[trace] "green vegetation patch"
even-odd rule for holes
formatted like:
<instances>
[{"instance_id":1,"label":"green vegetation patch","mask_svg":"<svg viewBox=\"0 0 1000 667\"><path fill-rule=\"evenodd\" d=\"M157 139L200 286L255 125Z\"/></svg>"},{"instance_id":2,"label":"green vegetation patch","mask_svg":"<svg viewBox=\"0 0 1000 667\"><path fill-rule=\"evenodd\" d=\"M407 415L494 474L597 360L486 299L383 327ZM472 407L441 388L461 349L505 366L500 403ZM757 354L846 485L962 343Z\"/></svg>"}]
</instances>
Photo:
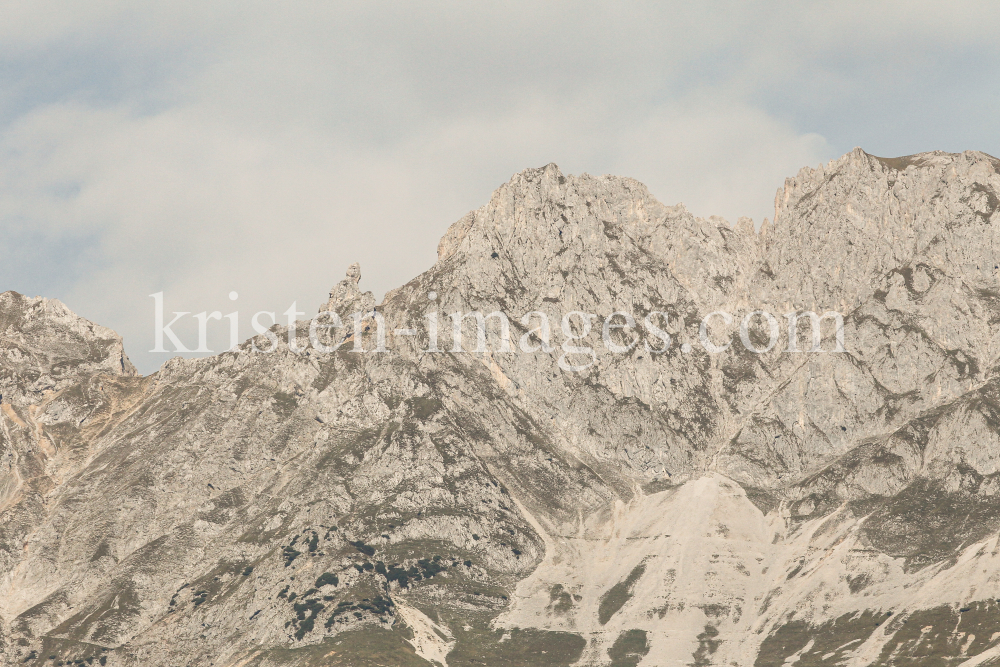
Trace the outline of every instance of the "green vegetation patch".
<instances>
[{"instance_id":1,"label":"green vegetation patch","mask_svg":"<svg viewBox=\"0 0 1000 667\"><path fill-rule=\"evenodd\" d=\"M512 629L506 632L511 636L502 642L504 631L491 631L477 624L473 629L456 633L456 645L447 657L448 667L484 666L495 667L563 667L579 661L586 644L585 638L572 633L555 632L533 629Z\"/></svg>"},{"instance_id":2,"label":"green vegetation patch","mask_svg":"<svg viewBox=\"0 0 1000 667\"><path fill-rule=\"evenodd\" d=\"M385 629L374 627L367 627L359 630L339 633L334 637L326 637L320 643L293 649L283 648L272 649L261 654L252 662L248 663L247 667L275 667L279 666L316 667L430 667L431 663L419 657L399 629Z\"/></svg>"},{"instance_id":3,"label":"green vegetation patch","mask_svg":"<svg viewBox=\"0 0 1000 667\"><path fill-rule=\"evenodd\" d=\"M642 490L645 495L651 495L673 489L674 485L670 479L656 479L642 484Z\"/></svg>"},{"instance_id":4,"label":"green vegetation patch","mask_svg":"<svg viewBox=\"0 0 1000 667\"><path fill-rule=\"evenodd\" d=\"M285 562L285 568L289 567L294 561L297 557L301 555L301 552L296 550L291 546L284 546L282 553L282 557Z\"/></svg>"},{"instance_id":5,"label":"green vegetation patch","mask_svg":"<svg viewBox=\"0 0 1000 667\"><path fill-rule=\"evenodd\" d=\"M295 603L293 606L296 616L291 623L298 627L294 635L297 640L301 640L306 633L313 631L315 618L326 606L314 598L311 599L307 599L300 603Z\"/></svg>"},{"instance_id":6,"label":"green vegetation patch","mask_svg":"<svg viewBox=\"0 0 1000 667\"><path fill-rule=\"evenodd\" d=\"M692 663L693 667L708 667L713 664L711 657L718 649L722 642L718 638L719 633L718 629L711 625L705 625L702 633L697 636L700 645L692 655L694 662Z\"/></svg>"},{"instance_id":7,"label":"green vegetation patch","mask_svg":"<svg viewBox=\"0 0 1000 667\"><path fill-rule=\"evenodd\" d=\"M606 624L615 613L620 610L633 595L632 591L635 584L645 571L645 564L638 564L631 572L626 579L616 584L603 595L600 599L598 611L598 619L602 626Z\"/></svg>"},{"instance_id":8,"label":"green vegetation patch","mask_svg":"<svg viewBox=\"0 0 1000 667\"><path fill-rule=\"evenodd\" d=\"M945 491L940 482L924 479L917 480L897 495L876 507L862 527L864 535L875 548L894 557L905 558L906 571L914 571L956 555L962 548L981 540L1000 529L1000 499L976 493L984 478L970 471L963 478L962 488L954 492Z\"/></svg>"},{"instance_id":9,"label":"green vegetation patch","mask_svg":"<svg viewBox=\"0 0 1000 667\"><path fill-rule=\"evenodd\" d=\"M633 629L622 632L608 651L608 655L611 659L610 667L636 667L643 658L650 651L650 646L647 640L647 634L645 630Z\"/></svg>"},{"instance_id":10,"label":"green vegetation patch","mask_svg":"<svg viewBox=\"0 0 1000 667\"><path fill-rule=\"evenodd\" d=\"M791 621L777 628L762 644L755 662L755 667L781 667L789 656L802 652L797 664L806 667L825 665L832 666L842 664L848 653L856 649L883 623L892 617L886 612L866 611L862 613L846 614L835 619L819 625L812 625L803 621Z\"/></svg>"},{"instance_id":11,"label":"green vegetation patch","mask_svg":"<svg viewBox=\"0 0 1000 667\"><path fill-rule=\"evenodd\" d=\"M322 588L323 586L330 585L337 586L339 583L339 578L334 574L329 572L325 572L318 577L314 585L317 588Z\"/></svg>"},{"instance_id":12,"label":"green vegetation patch","mask_svg":"<svg viewBox=\"0 0 1000 667\"><path fill-rule=\"evenodd\" d=\"M555 584L550 590L550 603L548 606L549 611L558 615L565 614L571 610L574 602L573 597L561 584Z\"/></svg>"},{"instance_id":13,"label":"green vegetation patch","mask_svg":"<svg viewBox=\"0 0 1000 667\"><path fill-rule=\"evenodd\" d=\"M369 557L374 555L376 551L374 547L366 544L362 540L355 541L349 542L350 545L355 547L359 552Z\"/></svg>"},{"instance_id":14,"label":"green vegetation patch","mask_svg":"<svg viewBox=\"0 0 1000 667\"><path fill-rule=\"evenodd\" d=\"M359 620L367 613L380 617L384 617L394 615L394 604L390 598L377 595L372 598L365 598L356 601L344 600L338 603L333 613L324 624L328 628L337 623L349 619L350 615Z\"/></svg>"},{"instance_id":15,"label":"green vegetation patch","mask_svg":"<svg viewBox=\"0 0 1000 667\"><path fill-rule=\"evenodd\" d=\"M943 667L961 662L999 644L996 635L1000 632L1000 603L991 599L969 604L960 608L945 605L912 613L901 622L892 638L885 646L876 665L899 667Z\"/></svg>"},{"instance_id":16,"label":"green vegetation patch","mask_svg":"<svg viewBox=\"0 0 1000 667\"><path fill-rule=\"evenodd\" d=\"M83 640L91 640L101 643L109 643L117 641L124 628L129 627L141 613L141 603L132 581L125 581L119 588L108 590L101 604L78 613L68 619L55 628L50 634L64 636L70 639ZM22 618L33 610L29 610L18 618Z\"/></svg>"}]
</instances>

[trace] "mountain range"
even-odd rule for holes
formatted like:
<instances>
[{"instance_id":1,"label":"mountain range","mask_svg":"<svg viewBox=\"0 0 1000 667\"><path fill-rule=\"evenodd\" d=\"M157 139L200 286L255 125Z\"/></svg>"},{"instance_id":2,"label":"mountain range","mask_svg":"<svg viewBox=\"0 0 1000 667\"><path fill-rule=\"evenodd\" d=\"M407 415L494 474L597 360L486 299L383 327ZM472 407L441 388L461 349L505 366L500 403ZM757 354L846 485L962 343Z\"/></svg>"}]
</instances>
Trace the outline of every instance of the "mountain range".
<instances>
[{"instance_id":1,"label":"mountain range","mask_svg":"<svg viewBox=\"0 0 1000 667\"><path fill-rule=\"evenodd\" d=\"M322 330L331 352L310 343L310 322L282 325L209 359L173 359L149 376L138 375L115 332L78 317L59 301L5 292L0 304L0 665L219 666L632 666L1000 666L1000 160L976 151L879 158L857 149L834 161L801 171L777 192L773 221L705 219L656 200L640 182L626 178L563 175L554 164L521 172L446 231L433 267L376 302L353 265L318 311L339 314L346 327ZM473 317L462 319L458 342L451 313L508 314L512 346L503 350L494 318L480 347ZM820 322L817 346L806 318L788 339L786 313L837 314ZM591 353L573 352L586 368L566 370L567 330ZM633 316L635 327L601 329L615 312ZM536 326L543 313L552 324L550 352ZM641 330L644 321L659 323L660 338ZM781 326L775 340L766 313Z\"/></svg>"}]
</instances>

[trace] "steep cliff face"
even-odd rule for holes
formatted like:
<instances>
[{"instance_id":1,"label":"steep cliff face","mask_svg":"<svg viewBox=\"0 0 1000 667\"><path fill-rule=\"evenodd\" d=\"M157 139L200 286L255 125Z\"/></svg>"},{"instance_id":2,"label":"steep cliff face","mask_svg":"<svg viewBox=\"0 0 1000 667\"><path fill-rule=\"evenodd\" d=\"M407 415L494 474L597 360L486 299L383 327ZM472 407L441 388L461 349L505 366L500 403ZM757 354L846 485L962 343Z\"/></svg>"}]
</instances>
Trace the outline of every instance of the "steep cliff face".
<instances>
[{"instance_id":1,"label":"steep cliff face","mask_svg":"<svg viewBox=\"0 0 1000 667\"><path fill-rule=\"evenodd\" d=\"M0 455L0 566L6 578L16 569L31 535L44 522L47 499L65 482L85 468L105 444L97 435L112 414L128 405L131 388L143 382L124 353L122 341L113 331L78 318L58 301L40 298L30 299L9 291L0 295L0 436L4 440Z\"/></svg>"},{"instance_id":2,"label":"steep cliff face","mask_svg":"<svg viewBox=\"0 0 1000 667\"><path fill-rule=\"evenodd\" d=\"M446 232L435 266L375 304L355 265L320 310L337 312L346 326L322 334L320 342L341 347L325 354L309 343L309 323L276 331L275 349L262 337L208 360L172 360L153 376L137 378L114 333L78 319L57 302L1 295L0 646L6 664L214 664L613 665L986 664L1000 656L1000 382L996 375L1000 313L1000 161L977 152L880 159L857 150L818 169L805 169L777 192L775 220L756 232L749 221L698 220L681 206L664 206L632 179L562 175L554 165L523 171ZM740 340L739 321L757 309L776 315L780 335L769 351L751 353ZM843 318L841 353L829 317L816 350L805 317L791 351L784 313L837 311ZM481 350L473 317L466 317L458 344L449 313L509 316L511 349L503 350L498 317L490 318ZM608 331L615 352L602 339L602 322L616 310L635 317L635 327ZM764 351L771 333L759 315L746 332L750 345ZM701 341L701 323L714 310L733 314L731 324L714 315L705 333L722 351L710 354ZM588 335L575 315L568 342L561 321L571 310L596 315ZM552 350L522 351L541 346L540 312L549 316Z\"/></svg>"}]
</instances>

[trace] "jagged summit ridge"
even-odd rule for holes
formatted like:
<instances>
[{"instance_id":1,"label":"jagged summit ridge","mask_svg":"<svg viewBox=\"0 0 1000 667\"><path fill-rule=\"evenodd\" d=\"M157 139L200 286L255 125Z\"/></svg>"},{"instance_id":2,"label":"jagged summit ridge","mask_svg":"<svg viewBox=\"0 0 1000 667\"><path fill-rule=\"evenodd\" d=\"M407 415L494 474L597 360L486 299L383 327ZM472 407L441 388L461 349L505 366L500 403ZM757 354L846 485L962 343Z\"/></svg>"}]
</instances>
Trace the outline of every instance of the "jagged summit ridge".
<instances>
[{"instance_id":1,"label":"jagged summit ridge","mask_svg":"<svg viewBox=\"0 0 1000 667\"><path fill-rule=\"evenodd\" d=\"M0 391L6 402L13 402L25 392L36 394L53 390L86 376L101 372L116 375L135 376L137 372L125 354L121 337L111 330L78 317L58 300L39 297L29 298L12 291L0 293L0 348L5 357L5 365L10 370L4 376Z\"/></svg>"},{"instance_id":2,"label":"jagged summit ridge","mask_svg":"<svg viewBox=\"0 0 1000 667\"><path fill-rule=\"evenodd\" d=\"M562 175L554 165L522 172L447 231L434 267L389 294L377 308L392 344L386 353L316 352L300 326L294 350L280 328L274 353L255 353L250 343L213 358L171 362L148 379L112 369L116 338L101 330L63 339L35 337L19 313L42 307L5 295L3 376L23 390L0 414L0 653L10 666L105 657L107 664L377 664L646 665L919 664L931 660L982 665L999 656L1000 396L996 370L1000 292L996 278L997 163L985 154L925 154L890 161L856 151L785 182L774 222L762 227L694 217L681 206L665 206L631 178ZM555 355L499 351L428 354L427 332L393 338L392 332L422 323L430 312L548 312L555 323L569 309L604 315L616 310L670 313L672 346L664 353L601 354L583 373L563 372ZM832 353L829 331L819 352L704 352L697 325L712 310L785 312L797 308L842 311L846 352ZM375 299L360 290L360 267L351 267L320 311L369 313ZM44 393L31 388L58 356L42 350L58 343L61 357L89 358ZM374 324L365 319L364 349L373 349Z\"/></svg>"}]
</instances>

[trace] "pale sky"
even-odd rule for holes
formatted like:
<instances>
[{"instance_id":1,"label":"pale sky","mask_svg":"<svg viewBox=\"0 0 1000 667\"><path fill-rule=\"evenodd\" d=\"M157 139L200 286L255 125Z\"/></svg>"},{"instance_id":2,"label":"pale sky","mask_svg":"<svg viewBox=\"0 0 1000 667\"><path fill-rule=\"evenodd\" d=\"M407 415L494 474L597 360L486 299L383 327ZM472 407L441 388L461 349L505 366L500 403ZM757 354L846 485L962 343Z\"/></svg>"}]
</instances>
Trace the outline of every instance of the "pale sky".
<instances>
[{"instance_id":1,"label":"pale sky","mask_svg":"<svg viewBox=\"0 0 1000 667\"><path fill-rule=\"evenodd\" d=\"M301 2L73 2L0 0L0 289L60 299L77 313L120 332L132 361L147 374L173 354L153 354L153 292L164 292L167 311L240 311L242 338L251 335L250 316L258 310L285 311L292 302L311 315L354 260L362 263L362 287L380 295L432 266L438 240L450 223L487 202L492 191L517 171L554 162L566 173L615 174L637 178L667 205L682 202L697 216L769 218L776 189L803 166L815 166L859 146L878 156L896 156L931 150L1000 152L1000 2L639 2L369 3ZM225 321L210 340L215 350L226 347ZM193 331L177 328L194 348Z\"/></svg>"}]
</instances>

